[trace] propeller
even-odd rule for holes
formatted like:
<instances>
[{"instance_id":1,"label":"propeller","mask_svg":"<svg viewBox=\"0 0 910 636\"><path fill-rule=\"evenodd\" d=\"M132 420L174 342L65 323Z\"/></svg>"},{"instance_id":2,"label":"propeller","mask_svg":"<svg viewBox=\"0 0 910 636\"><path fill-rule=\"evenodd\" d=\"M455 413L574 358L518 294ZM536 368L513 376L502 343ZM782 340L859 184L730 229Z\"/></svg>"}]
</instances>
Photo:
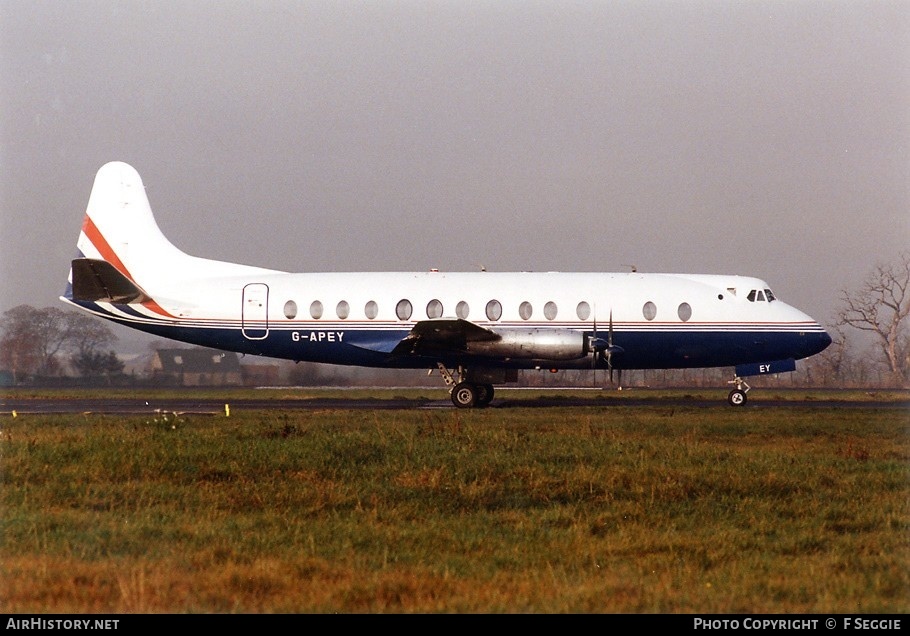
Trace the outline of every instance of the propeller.
<instances>
[{"instance_id":1,"label":"propeller","mask_svg":"<svg viewBox=\"0 0 910 636\"><path fill-rule=\"evenodd\" d=\"M598 336L597 328L596 313L593 324L594 328L592 337L590 343L590 347L593 353L592 360L592 367L594 371L594 386L597 386L596 375L598 357L603 357L609 370L609 375L611 386L613 383L613 354L620 354L624 352L623 348L613 343L613 327L612 308L609 315L608 331L607 340L605 341ZM621 369L618 370L620 382L621 380Z\"/></svg>"},{"instance_id":2,"label":"propeller","mask_svg":"<svg viewBox=\"0 0 910 636\"><path fill-rule=\"evenodd\" d=\"M609 373L610 384L613 385L613 368L612 364L613 342L613 331L612 308L609 315L608 345L602 354L606 360Z\"/></svg>"},{"instance_id":3,"label":"propeller","mask_svg":"<svg viewBox=\"0 0 910 636\"><path fill-rule=\"evenodd\" d=\"M596 374L597 368L598 358L606 348L608 348L610 343L604 340L598 336L598 332L596 314L596 305L594 309L593 328L593 333L589 343L589 347L592 353L593 386L597 388L597 378ZM610 329L612 330L612 317L611 319Z\"/></svg>"},{"instance_id":4,"label":"propeller","mask_svg":"<svg viewBox=\"0 0 910 636\"><path fill-rule=\"evenodd\" d=\"M592 379L593 388L597 388L597 377L596 373L597 369L597 358L603 341L598 338L597 331L597 327L596 312L593 321L593 333L589 343L590 348L592 352L592 371L593 381Z\"/></svg>"}]
</instances>

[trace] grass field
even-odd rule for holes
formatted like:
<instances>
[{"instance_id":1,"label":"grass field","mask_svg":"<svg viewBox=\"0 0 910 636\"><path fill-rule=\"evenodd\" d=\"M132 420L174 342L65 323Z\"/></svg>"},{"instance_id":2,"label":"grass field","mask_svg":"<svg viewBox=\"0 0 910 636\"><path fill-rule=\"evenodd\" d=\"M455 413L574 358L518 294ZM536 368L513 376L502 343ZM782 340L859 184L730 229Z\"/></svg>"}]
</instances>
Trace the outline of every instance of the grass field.
<instances>
[{"instance_id":1,"label":"grass field","mask_svg":"<svg viewBox=\"0 0 910 636\"><path fill-rule=\"evenodd\" d=\"M232 415L36 416L0 418L2 470L2 585L0 605L4 612L145 613L329 613L903 613L910 610L910 419L903 409L785 407L753 410L676 407L453 409L284 411L276 409Z\"/></svg>"}]
</instances>

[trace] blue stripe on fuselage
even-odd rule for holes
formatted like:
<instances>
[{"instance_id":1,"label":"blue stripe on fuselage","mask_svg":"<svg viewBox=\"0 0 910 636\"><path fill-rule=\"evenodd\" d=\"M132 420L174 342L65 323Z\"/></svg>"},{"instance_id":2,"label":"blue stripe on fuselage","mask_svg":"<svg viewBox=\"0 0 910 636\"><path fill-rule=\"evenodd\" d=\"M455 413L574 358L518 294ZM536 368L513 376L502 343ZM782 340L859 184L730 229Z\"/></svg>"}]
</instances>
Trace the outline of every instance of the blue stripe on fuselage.
<instances>
[{"instance_id":1,"label":"blue stripe on fuselage","mask_svg":"<svg viewBox=\"0 0 910 636\"><path fill-rule=\"evenodd\" d=\"M540 360L501 360L460 356L455 352L445 358L391 355L391 350L410 332L409 328L366 329L354 326L313 329L271 328L266 338L253 340L244 337L240 327L194 326L171 324L144 316L125 306L116 307L138 320L126 318L108 312L94 303L77 303L90 310L112 320L157 336L217 349L289 360L372 367L433 368L438 361L449 365L464 364L526 368L547 363ZM682 329L616 331L613 342L624 350L613 358L614 368L641 369L721 367L791 358L800 359L821 352L830 342L830 337L822 330L800 332L792 330L732 331L729 325L717 331ZM590 358L581 357L574 361L554 363L558 368L590 368Z\"/></svg>"}]
</instances>

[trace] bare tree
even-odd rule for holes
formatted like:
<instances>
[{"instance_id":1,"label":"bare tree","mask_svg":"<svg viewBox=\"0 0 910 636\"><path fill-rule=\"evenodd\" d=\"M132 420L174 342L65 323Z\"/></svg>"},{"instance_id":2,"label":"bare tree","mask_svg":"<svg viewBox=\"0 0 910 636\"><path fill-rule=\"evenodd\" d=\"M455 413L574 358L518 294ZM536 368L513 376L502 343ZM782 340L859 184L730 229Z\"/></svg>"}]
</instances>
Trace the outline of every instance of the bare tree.
<instances>
[{"instance_id":1,"label":"bare tree","mask_svg":"<svg viewBox=\"0 0 910 636\"><path fill-rule=\"evenodd\" d=\"M45 376L57 373L62 366L57 356L67 347L69 332L69 313L55 307L37 309L28 305L21 305L4 312L0 325L3 331L3 337L0 343L3 350L2 361L12 369L15 376L34 374Z\"/></svg>"},{"instance_id":2,"label":"bare tree","mask_svg":"<svg viewBox=\"0 0 910 636\"><path fill-rule=\"evenodd\" d=\"M55 307L45 307L35 311L33 327L34 331L35 343L38 349L40 363L37 371L38 375L47 376L59 370L62 366L56 356L66 349L69 343L71 318L74 314Z\"/></svg>"},{"instance_id":3,"label":"bare tree","mask_svg":"<svg viewBox=\"0 0 910 636\"><path fill-rule=\"evenodd\" d=\"M73 352L74 356L79 355L95 354L117 340L116 336L108 326L97 319L82 313L68 312L66 322L66 342L69 350Z\"/></svg>"},{"instance_id":4,"label":"bare tree","mask_svg":"<svg viewBox=\"0 0 910 636\"><path fill-rule=\"evenodd\" d=\"M4 332L0 342L0 363L12 372L14 384L24 377L35 373L41 363L39 348L37 344L36 309L28 305L20 305L5 312L0 320L0 328Z\"/></svg>"},{"instance_id":5,"label":"bare tree","mask_svg":"<svg viewBox=\"0 0 910 636\"><path fill-rule=\"evenodd\" d=\"M841 295L842 306L838 314L838 323L872 334L885 357L890 371L899 384L907 386L910 373L910 337L907 317L910 312L910 252L902 252L895 263L877 265L861 286L854 291L842 290Z\"/></svg>"},{"instance_id":6,"label":"bare tree","mask_svg":"<svg viewBox=\"0 0 910 636\"><path fill-rule=\"evenodd\" d=\"M3 313L0 324L3 335L0 339L0 364L13 371L14 383L26 376L34 374L45 376L57 373L64 367L60 357L65 352L80 354L94 353L115 341L116 337L107 325L90 316L53 307L37 309L28 305L20 305Z\"/></svg>"},{"instance_id":7,"label":"bare tree","mask_svg":"<svg viewBox=\"0 0 910 636\"><path fill-rule=\"evenodd\" d=\"M847 338L844 332L843 325L833 325L828 328L833 340L831 345L819 354L805 361L806 376L809 383L816 386L829 387L863 387L869 382L873 371L871 362L868 355L857 354L854 347L854 342Z\"/></svg>"}]
</instances>

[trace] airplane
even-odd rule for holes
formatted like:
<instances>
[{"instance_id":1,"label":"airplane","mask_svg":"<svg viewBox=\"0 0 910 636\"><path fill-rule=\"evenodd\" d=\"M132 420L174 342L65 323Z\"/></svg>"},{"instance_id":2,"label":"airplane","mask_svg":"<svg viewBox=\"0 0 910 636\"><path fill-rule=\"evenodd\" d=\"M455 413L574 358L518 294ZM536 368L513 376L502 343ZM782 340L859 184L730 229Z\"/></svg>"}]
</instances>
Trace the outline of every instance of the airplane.
<instances>
[{"instance_id":1,"label":"airplane","mask_svg":"<svg viewBox=\"0 0 910 636\"><path fill-rule=\"evenodd\" d=\"M62 300L96 316L160 337L227 351L289 360L384 368L438 369L457 408L486 407L493 401L495 385L517 382L519 369L586 369L620 373L624 370L735 367L728 404L742 407L750 388L744 377L794 371L796 361L819 353L832 342L828 332L810 316L778 299L762 279L737 275L625 272L442 272L438 271L294 273L190 256L169 242L156 224L140 173L126 163L114 161L102 166L95 177Z\"/></svg>"}]
</instances>

